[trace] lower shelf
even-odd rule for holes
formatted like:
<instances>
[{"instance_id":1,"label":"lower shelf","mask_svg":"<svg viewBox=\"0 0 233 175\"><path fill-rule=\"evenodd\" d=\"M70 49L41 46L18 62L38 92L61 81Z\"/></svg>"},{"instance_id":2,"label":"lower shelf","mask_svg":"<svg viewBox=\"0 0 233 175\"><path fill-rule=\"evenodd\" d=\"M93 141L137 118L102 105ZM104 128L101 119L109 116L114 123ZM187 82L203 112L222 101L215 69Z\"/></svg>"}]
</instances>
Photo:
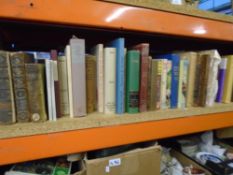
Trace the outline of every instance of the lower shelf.
<instances>
[{"instance_id":1,"label":"lower shelf","mask_svg":"<svg viewBox=\"0 0 233 175\"><path fill-rule=\"evenodd\" d=\"M52 122L25 124L17 124L9 126L1 126L0 129L0 165L55 156L86 151L137 142L164 138L186 134L215 129L233 126L233 104L227 104L225 105L216 105L215 107L207 108L199 108L184 110L169 110L143 113L132 115L124 115L120 117L113 116L111 117L101 116L101 114L93 114L83 118L75 119L62 119L56 122Z\"/></svg>"}]
</instances>

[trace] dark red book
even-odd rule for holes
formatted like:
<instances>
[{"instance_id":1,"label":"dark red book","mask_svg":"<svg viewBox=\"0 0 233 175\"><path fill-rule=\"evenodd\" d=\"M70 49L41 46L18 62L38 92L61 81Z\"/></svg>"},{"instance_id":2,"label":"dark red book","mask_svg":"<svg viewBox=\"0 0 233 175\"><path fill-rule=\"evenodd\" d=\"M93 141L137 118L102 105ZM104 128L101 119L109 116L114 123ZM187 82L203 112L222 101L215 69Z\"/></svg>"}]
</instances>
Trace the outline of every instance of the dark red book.
<instances>
[{"instance_id":1,"label":"dark red book","mask_svg":"<svg viewBox=\"0 0 233 175\"><path fill-rule=\"evenodd\" d=\"M59 84L59 80L58 75L55 77L58 77L53 79L55 80L54 83L55 95L56 103L55 101L56 105L56 110L57 118L63 117L61 116L61 112L60 103L61 103L60 98L60 92L59 88L60 90ZM55 50L51 50L50 52L51 58L52 60L57 62L57 51ZM58 72L57 70L56 72Z\"/></svg>"},{"instance_id":2,"label":"dark red book","mask_svg":"<svg viewBox=\"0 0 233 175\"><path fill-rule=\"evenodd\" d=\"M139 94L139 110L140 112L144 112L147 111L147 101L148 81L148 77L149 71L148 73L149 63L149 44L147 43L142 43L132 47L132 48L140 51L140 77Z\"/></svg>"}]
</instances>

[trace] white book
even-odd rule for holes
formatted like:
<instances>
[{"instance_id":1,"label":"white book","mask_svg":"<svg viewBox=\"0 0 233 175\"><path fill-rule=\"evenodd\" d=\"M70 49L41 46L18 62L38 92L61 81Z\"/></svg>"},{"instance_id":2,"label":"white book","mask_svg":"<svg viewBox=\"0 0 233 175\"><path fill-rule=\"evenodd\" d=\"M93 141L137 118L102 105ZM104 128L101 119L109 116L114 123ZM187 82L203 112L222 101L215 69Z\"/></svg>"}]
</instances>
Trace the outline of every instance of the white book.
<instances>
[{"instance_id":1,"label":"white book","mask_svg":"<svg viewBox=\"0 0 233 175\"><path fill-rule=\"evenodd\" d=\"M57 119L56 108L56 104L55 89L54 82L57 81L58 81L58 72L57 65L57 61L53 60L53 62L51 59L51 61L50 65L51 63L52 77L52 82L53 82L51 86L51 90L52 90L51 94L52 98L52 115L53 121L56 121Z\"/></svg>"},{"instance_id":2,"label":"white book","mask_svg":"<svg viewBox=\"0 0 233 175\"><path fill-rule=\"evenodd\" d=\"M104 113L107 114L114 114L116 110L116 48L114 48L106 47L108 48L104 48Z\"/></svg>"},{"instance_id":3,"label":"white book","mask_svg":"<svg viewBox=\"0 0 233 175\"><path fill-rule=\"evenodd\" d=\"M104 61L103 48L103 44L99 44L95 46L94 51L94 55L96 56L97 64L97 74L96 72L97 78L97 110L102 113L104 110L104 90L103 92L104 86Z\"/></svg>"},{"instance_id":4,"label":"white book","mask_svg":"<svg viewBox=\"0 0 233 175\"><path fill-rule=\"evenodd\" d=\"M56 110L55 97L54 80L54 74L57 72L54 72L54 67L56 66L52 60L45 60L46 74L46 81L47 87L46 85L47 91L47 99L48 111L49 121L55 121L56 119Z\"/></svg>"},{"instance_id":5,"label":"white book","mask_svg":"<svg viewBox=\"0 0 233 175\"><path fill-rule=\"evenodd\" d=\"M65 56L58 56L58 69L59 85L60 97L61 102L60 106L61 110L61 114L64 116L69 115L70 110L69 105L69 96L68 83L67 60Z\"/></svg>"},{"instance_id":6,"label":"white book","mask_svg":"<svg viewBox=\"0 0 233 175\"><path fill-rule=\"evenodd\" d=\"M51 60L45 60L45 64L46 76L46 83L47 97L47 101L48 115L49 121L52 121L53 120L52 115L53 117L52 110L52 102L51 89L51 87L52 89L51 84L53 84L51 74L51 69L50 64Z\"/></svg>"},{"instance_id":7,"label":"white book","mask_svg":"<svg viewBox=\"0 0 233 175\"><path fill-rule=\"evenodd\" d=\"M166 98L167 82L167 63L168 65L167 61L169 60L165 59L162 59L162 69L161 84L161 95L160 93L161 97L161 109L165 109L168 108L166 102Z\"/></svg>"},{"instance_id":8,"label":"white book","mask_svg":"<svg viewBox=\"0 0 233 175\"><path fill-rule=\"evenodd\" d=\"M65 54L67 61L67 72L68 84L68 88L69 104L69 113L70 117L74 117L73 101L73 97L72 82L72 77L71 62L71 52L70 45L67 45L65 49Z\"/></svg>"},{"instance_id":9,"label":"white book","mask_svg":"<svg viewBox=\"0 0 233 175\"><path fill-rule=\"evenodd\" d=\"M73 113L70 117L76 117L85 116L87 112L86 111L86 74L85 55L85 40L74 37L70 39L71 62L72 86L72 92L73 101L72 99L73 105Z\"/></svg>"}]
</instances>

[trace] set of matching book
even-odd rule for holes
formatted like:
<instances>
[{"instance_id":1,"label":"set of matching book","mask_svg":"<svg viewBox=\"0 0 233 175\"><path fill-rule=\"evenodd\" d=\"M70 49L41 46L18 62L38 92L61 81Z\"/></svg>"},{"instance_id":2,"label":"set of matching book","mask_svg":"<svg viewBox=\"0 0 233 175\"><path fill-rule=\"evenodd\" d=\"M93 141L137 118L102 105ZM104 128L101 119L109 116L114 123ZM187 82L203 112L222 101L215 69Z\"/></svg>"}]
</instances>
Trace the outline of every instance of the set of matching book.
<instances>
[{"instance_id":1,"label":"set of matching book","mask_svg":"<svg viewBox=\"0 0 233 175\"><path fill-rule=\"evenodd\" d=\"M18 122L43 121L49 120L54 121L63 116L76 117L80 117L92 112L96 111L107 114L119 114L144 112L150 110L173 108L187 108L193 106L212 106L216 100L218 102L228 103L232 101L233 71L233 56L227 56L221 57L218 52L214 50L195 52L179 52L163 55L149 56L149 43L143 43L133 46L127 50L125 47L125 38L118 38L110 42L105 45L101 44L96 45L92 50L90 55L85 53L85 40L73 37L65 48L65 52L59 55L55 49L49 53L35 52L14 52L0 51L0 122L5 124Z\"/></svg>"}]
</instances>

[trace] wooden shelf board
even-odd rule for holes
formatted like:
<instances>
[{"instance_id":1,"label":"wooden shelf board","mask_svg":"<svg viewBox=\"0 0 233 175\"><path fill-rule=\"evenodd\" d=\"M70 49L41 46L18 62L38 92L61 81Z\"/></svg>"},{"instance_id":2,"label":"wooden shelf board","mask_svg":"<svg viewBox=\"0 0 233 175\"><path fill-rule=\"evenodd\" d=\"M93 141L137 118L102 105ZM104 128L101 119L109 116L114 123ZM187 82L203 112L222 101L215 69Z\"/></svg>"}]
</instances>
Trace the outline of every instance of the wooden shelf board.
<instances>
[{"instance_id":1,"label":"wooden shelf board","mask_svg":"<svg viewBox=\"0 0 233 175\"><path fill-rule=\"evenodd\" d=\"M157 33L161 34L191 37L209 39L227 41L233 41L233 24L228 22L218 21L180 14L158 10L154 10L140 7L136 7L99 1L87 0L83 1L79 0L64 1L64 0L49 1L38 0L28 1L29 0L14 1L13 6L11 0L2 0L0 8L0 19L22 20L27 21L42 22L58 24L78 25L83 26L115 29L120 30L126 30L144 32Z\"/></svg>"},{"instance_id":2,"label":"wooden shelf board","mask_svg":"<svg viewBox=\"0 0 233 175\"><path fill-rule=\"evenodd\" d=\"M150 112L132 115L114 116L109 116L107 117L100 114L96 114L88 115L87 117L69 120L65 119L55 122L49 122L34 124L17 124L9 126L1 126L0 155L0 165L37 159L72 153L76 153L91 150L132 143L181 135L203 131L233 126L233 104L227 104L223 105L217 105L211 108L199 108L184 110L173 110ZM15 135L22 137L7 138L2 135L2 132L8 135L8 137ZM61 132L61 130L68 128L80 128L75 130L68 130ZM10 134L11 132L16 134Z\"/></svg>"}]
</instances>

